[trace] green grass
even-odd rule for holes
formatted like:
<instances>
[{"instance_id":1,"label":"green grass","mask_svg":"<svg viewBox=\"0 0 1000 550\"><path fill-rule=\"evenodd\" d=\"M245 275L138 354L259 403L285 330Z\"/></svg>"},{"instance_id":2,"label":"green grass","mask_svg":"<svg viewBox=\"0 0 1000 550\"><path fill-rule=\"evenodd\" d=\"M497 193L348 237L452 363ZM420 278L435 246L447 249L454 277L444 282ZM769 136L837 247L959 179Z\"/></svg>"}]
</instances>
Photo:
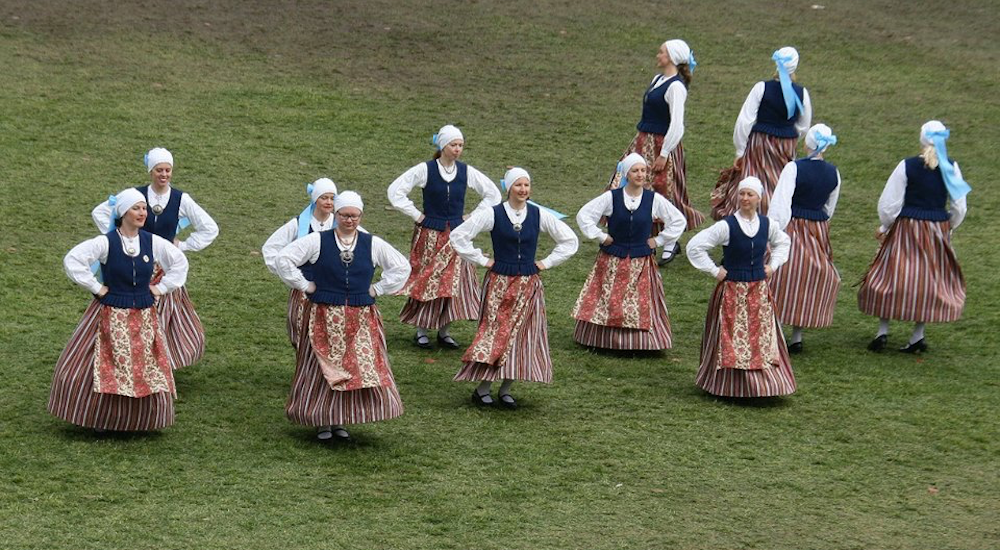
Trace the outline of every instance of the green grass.
<instances>
[{"instance_id":1,"label":"green grass","mask_svg":"<svg viewBox=\"0 0 1000 550\"><path fill-rule=\"evenodd\" d=\"M0 393L0 548L734 548L983 549L1000 547L1000 471L996 259L997 94L1000 23L992 1L922 2L844 0L814 10L809 2L459 2L297 2L272 6L250 2L9 2L0 6ZM771 74L770 52L783 44L797 45L802 55L798 79L812 91L816 120L830 124L841 140L827 158L839 165L845 182L831 236L844 283L832 329L806 332L807 353L794 359L800 391L788 398L749 404L710 398L693 385L704 313L713 282L680 259L663 272L676 348L634 358L588 352L573 344L570 311L596 251L588 242L574 259L545 275L555 383L514 386L523 408L515 413L476 410L466 403L471 385L451 383L461 352L416 353L409 328L395 321L401 298L383 299L392 363L407 412L399 420L356 427L351 446L324 446L282 416L295 359L284 332L285 288L264 269L258 250L270 232L302 209L305 183L324 175L367 199L365 226L407 252L411 225L386 208L385 189L395 176L430 155L429 136L446 121L458 124L468 137L464 159L498 181L507 165L524 165L534 176L536 201L572 213L600 191L633 130L658 43L677 35L692 44L700 64L689 97L685 140L692 200L704 212L717 172L732 160L731 125L750 85ZM46 414L51 369L89 299L62 274L61 258L75 243L94 235L90 207L113 191L144 182L141 153L155 144L169 147L176 158L175 183L193 195L220 223L222 234L208 250L191 255L190 293L207 328L208 352L201 364L178 373L177 424L157 435L96 437ZM921 358L864 351L877 322L857 312L854 287L875 252L876 200L896 161L916 153L919 124L938 117L954 130L948 147L971 184L970 213L953 238L969 287L963 320L927 328L931 352ZM902 344L910 327L894 324L891 344ZM454 332L468 343L474 326L464 322Z\"/></svg>"}]
</instances>

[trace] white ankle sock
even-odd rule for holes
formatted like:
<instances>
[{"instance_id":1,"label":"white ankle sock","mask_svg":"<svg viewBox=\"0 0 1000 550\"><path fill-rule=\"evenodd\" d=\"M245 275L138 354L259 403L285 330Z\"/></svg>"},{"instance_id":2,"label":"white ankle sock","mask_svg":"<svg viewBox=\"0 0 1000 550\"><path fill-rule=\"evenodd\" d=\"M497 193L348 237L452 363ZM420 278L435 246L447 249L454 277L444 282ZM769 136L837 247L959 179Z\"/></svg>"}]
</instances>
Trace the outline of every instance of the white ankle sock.
<instances>
[{"instance_id":1,"label":"white ankle sock","mask_svg":"<svg viewBox=\"0 0 1000 550\"><path fill-rule=\"evenodd\" d=\"M427 329L418 327L416 333L417 337L420 338L427 337L428 331Z\"/></svg>"},{"instance_id":2,"label":"white ankle sock","mask_svg":"<svg viewBox=\"0 0 1000 550\"><path fill-rule=\"evenodd\" d=\"M915 324L914 329L909 341L910 344L914 344L924 338L925 323L921 322Z\"/></svg>"},{"instance_id":3,"label":"white ankle sock","mask_svg":"<svg viewBox=\"0 0 1000 550\"><path fill-rule=\"evenodd\" d=\"M793 330L791 338L791 343L798 343L802 341L802 337L803 331L802 327L793 327Z\"/></svg>"},{"instance_id":4,"label":"white ankle sock","mask_svg":"<svg viewBox=\"0 0 1000 550\"><path fill-rule=\"evenodd\" d=\"M889 334L889 318L881 318L880 321L878 332L876 336L877 337Z\"/></svg>"},{"instance_id":5,"label":"white ankle sock","mask_svg":"<svg viewBox=\"0 0 1000 550\"><path fill-rule=\"evenodd\" d=\"M511 387L514 381L513 379L504 379L499 390L498 394L501 395L509 394L510 387Z\"/></svg>"},{"instance_id":6,"label":"white ankle sock","mask_svg":"<svg viewBox=\"0 0 1000 550\"><path fill-rule=\"evenodd\" d=\"M438 336L441 338L445 338L450 336L449 331L450 323L444 325L440 328L438 330Z\"/></svg>"}]
</instances>

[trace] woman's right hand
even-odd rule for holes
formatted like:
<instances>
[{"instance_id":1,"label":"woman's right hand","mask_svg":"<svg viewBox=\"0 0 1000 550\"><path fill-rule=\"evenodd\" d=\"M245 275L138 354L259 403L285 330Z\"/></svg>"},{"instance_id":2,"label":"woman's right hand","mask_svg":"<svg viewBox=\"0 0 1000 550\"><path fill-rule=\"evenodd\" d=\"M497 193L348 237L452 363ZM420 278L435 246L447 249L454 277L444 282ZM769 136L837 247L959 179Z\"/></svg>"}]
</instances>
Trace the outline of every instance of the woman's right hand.
<instances>
[{"instance_id":1,"label":"woman's right hand","mask_svg":"<svg viewBox=\"0 0 1000 550\"><path fill-rule=\"evenodd\" d=\"M883 243L885 238L885 233L881 231L881 227L880 229L876 230L875 236L876 240L880 243Z\"/></svg>"},{"instance_id":2,"label":"woman's right hand","mask_svg":"<svg viewBox=\"0 0 1000 550\"><path fill-rule=\"evenodd\" d=\"M716 278L717 281L721 282L725 280L727 275L727 271L724 267L720 267L720 269L715 278Z\"/></svg>"},{"instance_id":3,"label":"woman's right hand","mask_svg":"<svg viewBox=\"0 0 1000 550\"><path fill-rule=\"evenodd\" d=\"M96 295L98 298L102 298L107 295L109 291L109 287L105 285L101 287Z\"/></svg>"},{"instance_id":4,"label":"woman's right hand","mask_svg":"<svg viewBox=\"0 0 1000 550\"><path fill-rule=\"evenodd\" d=\"M416 223L418 224L422 223L425 219L425 215L421 214Z\"/></svg>"},{"instance_id":5,"label":"woman's right hand","mask_svg":"<svg viewBox=\"0 0 1000 550\"><path fill-rule=\"evenodd\" d=\"M485 266L488 269L492 268L495 263L495 260L491 258L489 258Z\"/></svg>"},{"instance_id":6,"label":"woman's right hand","mask_svg":"<svg viewBox=\"0 0 1000 550\"><path fill-rule=\"evenodd\" d=\"M307 289L305 291L306 294L311 294L315 292L316 290L316 286L314 282L309 282Z\"/></svg>"},{"instance_id":7,"label":"woman's right hand","mask_svg":"<svg viewBox=\"0 0 1000 550\"><path fill-rule=\"evenodd\" d=\"M610 246L614 241L613 239L609 234L602 244L605 246Z\"/></svg>"}]
</instances>

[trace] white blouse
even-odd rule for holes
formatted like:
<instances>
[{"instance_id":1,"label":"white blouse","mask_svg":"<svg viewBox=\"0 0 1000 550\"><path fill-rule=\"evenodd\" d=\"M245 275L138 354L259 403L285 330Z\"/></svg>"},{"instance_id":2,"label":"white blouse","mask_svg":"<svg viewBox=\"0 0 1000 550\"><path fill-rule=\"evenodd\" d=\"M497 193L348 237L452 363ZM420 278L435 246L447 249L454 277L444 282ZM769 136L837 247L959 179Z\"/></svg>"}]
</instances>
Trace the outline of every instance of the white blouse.
<instances>
[{"instance_id":1,"label":"white blouse","mask_svg":"<svg viewBox=\"0 0 1000 550\"><path fill-rule=\"evenodd\" d=\"M797 171L797 163L793 161L785 165L779 177L778 182L772 195L768 209L768 218L784 230L790 221L791 215L792 198L796 189ZM831 193L823 207L823 211L832 219L838 201L841 182L841 177L838 168L837 173L837 185Z\"/></svg>"},{"instance_id":2,"label":"white blouse","mask_svg":"<svg viewBox=\"0 0 1000 550\"><path fill-rule=\"evenodd\" d=\"M654 192L652 211L653 218L663 222L664 228L655 238L657 245L667 249L671 249L684 232L687 222L682 213L660 194ZM583 206L578 213L576 217L577 224L585 237L602 243L609 237L598 225L602 217L610 216L613 211L613 200L611 191L606 191ZM634 197L623 191L625 207L630 211L635 211L641 203L642 196Z\"/></svg>"},{"instance_id":3,"label":"white blouse","mask_svg":"<svg viewBox=\"0 0 1000 550\"><path fill-rule=\"evenodd\" d=\"M457 254L464 259L481 266L486 266L489 260L480 249L474 247L472 241L482 231L492 231L494 227L494 210L478 210L450 233L450 240ZM546 270L564 262L578 251L579 242L575 234L569 226L544 209L539 209L540 219L540 231L549 235L556 242L556 246L546 258L539 261ZM513 223L521 223L525 218L527 207L516 211L507 201L502 204L508 219Z\"/></svg>"},{"instance_id":4,"label":"white blouse","mask_svg":"<svg viewBox=\"0 0 1000 550\"><path fill-rule=\"evenodd\" d=\"M277 229L267 240L262 247L261 252L266 266L271 273L277 275L276 266L276 258L283 248L298 238L298 218L296 217ZM318 233L332 229L335 218L335 214L331 214L326 221L321 222L314 217L310 218L310 225L313 231Z\"/></svg>"},{"instance_id":5,"label":"white blouse","mask_svg":"<svg viewBox=\"0 0 1000 550\"><path fill-rule=\"evenodd\" d=\"M76 245L66 255L63 262L66 275L75 283L85 288L93 294L97 294L103 286L97 279L90 266L95 262L107 263L109 248L109 238L105 235L100 235ZM166 294L185 285L188 269L188 262L184 254L173 244L156 235L152 235L152 245L154 260L164 269L164 276L156 286L161 294ZM131 257L136 257L141 253L138 236L130 238L122 236L123 248L132 248L137 252Z\"/></svg>"},{"instance_id":6,"label":"white blouse","mask_svg":"<svg viewBox=\"0 0 1000 550\"><path fill-rule=\"evenodd\" d=\"M742 107L735 124L733 138L737 158L743 156L752 127L756 123L758 110L764 93L765 83L762 81L755 84L748 95ZM803 88L803 96L802 101L803 109L796 120L794 125L799 137L803 137L811 125L812 111L810 96L807 89Z\"/></svg>"},{"instance_id":7,"label":"white blouse","mask_svg":"<svg viewBox=\"0 0 1000 550\"><path fill-rule=\"evenodd\" d=\"M729 244L730 233L728 224L725 220L721 220L695 235L688 243L686 249L687 256L691 264L696 268L715 277L719 274L720 268L709 256L708 251L719 245L725 246ZM790 238L774 223L770 223L768 231L768 243L771 249L771 257L768 266L774 271L787 261L790 248ZM750 238L756 236L760 226L759 216L755 213L752 220L745 219L737 212L735 216L743 233Z\"/></svg>"},{"instance_id":8,"label":"white blouse","mask_svg":"<svg viewBox=\"0 0 1000 550\"><path fill-rule=\"evenodd\" d=\"M883 233L887 232L901 211L903 205L907 183L905 160L899 162L887 181L878 203L878 212L881 224L879 232ZM953 202L948 198L947 207L950 217L950 229L954 231L962 222L967 212L967 202L965 197ZM961 172L957 162L954 162L955 174L961 178Z\"/></svg>"},{"instance_id":9,"label":"white blouse","mask_svg":"<svg viewBox=\"0 0 1000 550\"><path fill-rule=\"evenodd\" d=\"M660 151L659 156L668 157L681 141L685 132L684 123L685 106L688 93L682 82L675 81L668 88L664 96L665 102L669 105L671 121ZM652 82L656 82L651 89L656 89L672 77L666 77L661 74L654 77Z\"/></svg>"},{"instance_id":10,"label":"white blouse","mask_svg":"<svg viewBox=\"0 0 1000 550\"><path fill-rule=\"evenodd\" d=\"M203 209L186 193L182 193L178 213L179 218L188 218L194 231L184 241L180 241L177 246L182 251L196 252L210 245L217 237L219 233L218 226L208 213ZM111 228L111 206L105 201L96 206L92 212L92 218L99 231L103 233L109 232ZM152 207L159 206L165 208L169 200L170 194L169 190L165 195L159 195L154 192L152 184L147 191L147 208L149 216L153 216Z\"/></svg>"},{"instance_id":11,"label":"white blouse","mask_svg":"<svg viewBox=\"0 0 1000 550\"><path fill-rule=\"evenodd\" d=\"M275 260L275 272L288 286L305 292L309 287L310 282L306 280L298 267L307 263L314 263L318 260L321 250L321 233L310 233L304 237L295 240L283 248ZM371 247L371 258L374 265L382 268L381 279L370 286L377 296L394 293L402 289L409 277L411 269L408 259L381 238L373 235ZM341 243L339 239L335 239L340 250L345 250L349 248Z\"/></svg>"},{"instance_id":12,"label":"white blouse","mask_svg":"<svg viewBox=\"0 0 1000 550\"><path fill-rule=\"evenodd\" d=\"M387 192L389 202L396 209L417 221L423 214L408 197L409 193L416 187L423 189L427 184L428 175L426 163L420 163L407 170L390 185ZM467 165L467 185L483 198L474 211L490 209L501 202L502 198L499 190L493 181L475 168ZM457 176L457 170L447 174L439 162L435 162L443 181L452 182Z\"/></svg>"}]
</instances>

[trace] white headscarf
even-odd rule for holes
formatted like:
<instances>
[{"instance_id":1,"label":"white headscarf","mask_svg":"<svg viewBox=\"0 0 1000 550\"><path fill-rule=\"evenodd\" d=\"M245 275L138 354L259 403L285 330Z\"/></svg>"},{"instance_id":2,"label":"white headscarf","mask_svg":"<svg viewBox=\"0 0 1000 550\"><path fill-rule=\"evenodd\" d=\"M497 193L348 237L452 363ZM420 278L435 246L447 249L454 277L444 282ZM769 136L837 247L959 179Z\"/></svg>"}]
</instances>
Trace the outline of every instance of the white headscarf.
<instances>
[{"instance_id":1,"label":"white headscarf","mask_svg":"<svg viewBox=\"0 0 1000 550\"><path fill-rule=\"evenodd\" d=\"M501 182L504 192L508 192L514 182L522 178L527 178L530 183L531 179L529 174L525 169L518 167L513 167L505 173L503 180Z\"/></svg>"},{"instance_id":2,"label":"white headscarf","mask_svg":"<svg viewBox=\"0 0 1000 550\"><path fill-rule=\"evenodd\" d=\"M738 185L737 192L738 192L744 189L750 189L756 192L759 198L763 196L763 187L762 183L757 177L750 176L743 179Z\"/></svg>"},{"instance_id":3,"label":"white headscarf","mask_svg":"<svg viewBox=\"0 0 1000 550\"><path fill-rule=\"evenodd\" d=\"M797 51L794 47L786 46L776 51L775 54L783 58L789 59L784 64L789 74L793 74L796 70L799 62L799 55Z\"/></svg>"},{"instance_id":4,"label":"white headscarf","mask_svg":"<svg viewBox=\"0 0 1000 550\"><path fill-rule=\"evenodd\" d=\"M335 183L328 178L321 178L313 182L310 194L311 200L314 204L323 194L331 193L337 196L337 188Z\"/></svg>"},{"instance_id":5,"label":"white headscarf","mask_svg":"<svg viewBox=\"0 0 1000 550\"><path fill-rule=\"evenodd\" d=\"M618 165L618 170L621 175L623 180L626 178L629 171L634 166L641 163L648 166L648 164L645 159L637 153L631 153L624 158Z\"/></svg>"},{"instance_id":6,"label":"white headscarf","mask_svg":"<svg viewBox=\"0 0 1000 550\"><path fill-rule=\"evenodd\" d=\"M662 45L666 50L671 60L675 65L686 64L690 63L691 55L691 49L685 41L678 39L673 39L665 42Z\"/></svg>"},{"instance_id":7,"label":"white headscarf","mask_svg":"<svg viewBox=\"0 0 1000 550\"><path fill-rule=\"evenodd\" d=\"M117 218L121 218L131 207L140 202L146 202L146 198L141 192L134 188L129 188L122 191L114 197L115 201L114 207Z\"/></svg>"},{"instance_id":8,"label":"white headscarf","mask_svg":"<svg viewBox=\"0 0 1000 550\"><path fill-rule=\"evenodd\" d=\"M931 120L922 125L920 133L920 141L923 146L933 145L933 141L927 137L928 134L934 132L942 132L946 130L945 124L937 120Z\"/></svg>"},{"instance_id":9,"label":"white headscarf","mask_svg":"<svg viewBox=\"0 0 1000 550\"><path fill-rule=\"evenodd\" d=\"M455 126L450 124L441 127L437 134L434 135L432 141L439 151L442 149L453 141L459 139L464 139L461 131Z\"/></svg>"},{"instance_id":10,"label":"white headscarf","mask_svg":"<svg viewBox=\"0 0 1000 550\"><path fill-rule=\"evenodd\" d=\"M364 204L360 195L353 191L345 191L345 192L338 194L335 199L335 211L338 211L346 207L354 207L363 212L364 210Z\"/></svg>"},{"instance_id":11,"label":"white headscarf","mask_svg":"<svg viewBox=\"0 0 1000 550\"><path fill-rule=\"evenodd\" d=\"M836 144L836 136L834 136L831 128L825 124L819 123L810 128L805 138L805 143L808 150L821 152L830 145ZM823 141L821 146L819 141Z\"/></svg>"},{"instance_id":12,"label":"white headscarf","mask_svg":"<svg viewBox=\"0 0 1000 550\"><path fill-rule=\"evenodd\" d=\"M149 150L145 155L144 160L147 168L147 172L151 172L155 166L162 163L166 163L172 166L174 163L172 155L167 149L159 147Z\"/></svg>"}]
</instances>

